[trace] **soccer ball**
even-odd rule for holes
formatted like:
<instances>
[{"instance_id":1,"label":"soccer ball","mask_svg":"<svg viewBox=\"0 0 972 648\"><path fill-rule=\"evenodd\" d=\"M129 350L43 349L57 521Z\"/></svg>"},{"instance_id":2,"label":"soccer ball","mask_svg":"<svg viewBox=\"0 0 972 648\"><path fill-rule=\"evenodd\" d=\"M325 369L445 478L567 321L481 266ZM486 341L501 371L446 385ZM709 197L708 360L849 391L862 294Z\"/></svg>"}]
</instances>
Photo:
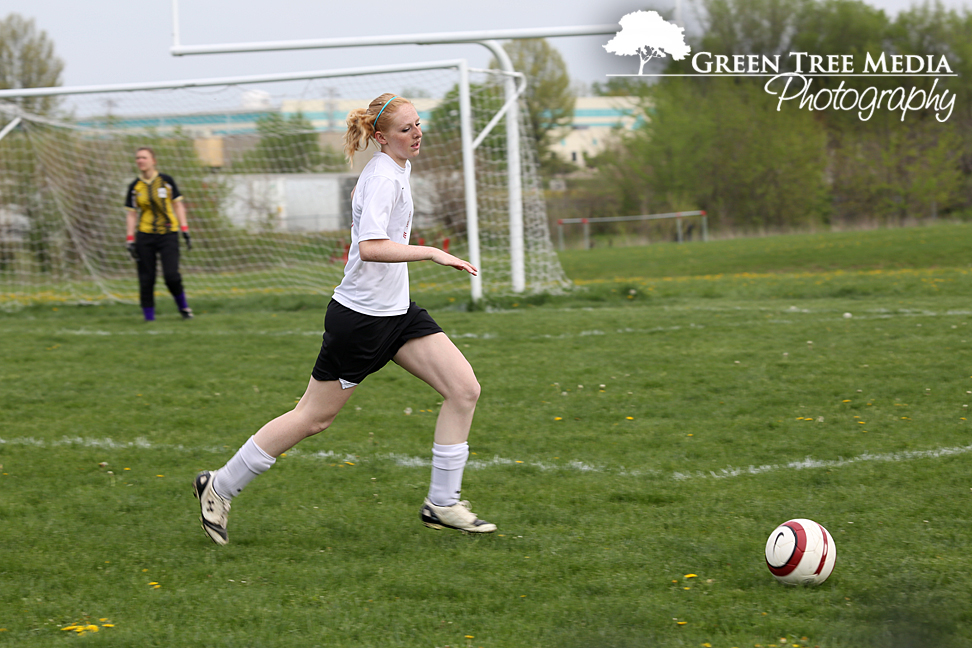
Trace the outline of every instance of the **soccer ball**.
<instances>
[{"instance_id":1,"label":"soccer ball","mask_svg":"<svg viewBox=\"0 0 972 648\"><path fill-rule=\"evenodd\" d=\"M768 568L777 580L787 585L819 585L827 579L834 569L836 558L836 547L832 536L823 526L809 519L793 519L782 524L775 529L768 538L765 549L765 557Z\"/></svg>"}]
</instances>

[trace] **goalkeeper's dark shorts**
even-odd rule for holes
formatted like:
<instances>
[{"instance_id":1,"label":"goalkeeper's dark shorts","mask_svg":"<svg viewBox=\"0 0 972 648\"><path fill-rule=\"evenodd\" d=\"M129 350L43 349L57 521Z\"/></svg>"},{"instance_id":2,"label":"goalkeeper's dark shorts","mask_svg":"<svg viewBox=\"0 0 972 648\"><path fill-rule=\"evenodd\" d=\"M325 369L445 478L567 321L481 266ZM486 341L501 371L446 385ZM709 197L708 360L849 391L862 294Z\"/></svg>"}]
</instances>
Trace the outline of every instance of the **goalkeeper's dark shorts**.
<instances>
[{"instance_id":1,"label":"goalkeeper's dark shorts","mask_svg":"<svg viewBox=\"0 0 972 648\"><path fill-rule=\"evenodd\" d=\"M344 388L359 384L364 378L385 366L409 340L443 332L426 310L411 302L405 314L381 317L362 314L346 307L332 299L328 305L324 321L325 329L321 350L312 373L314 379L320 381L340 380Z\"/></svg>"}]
</instances>

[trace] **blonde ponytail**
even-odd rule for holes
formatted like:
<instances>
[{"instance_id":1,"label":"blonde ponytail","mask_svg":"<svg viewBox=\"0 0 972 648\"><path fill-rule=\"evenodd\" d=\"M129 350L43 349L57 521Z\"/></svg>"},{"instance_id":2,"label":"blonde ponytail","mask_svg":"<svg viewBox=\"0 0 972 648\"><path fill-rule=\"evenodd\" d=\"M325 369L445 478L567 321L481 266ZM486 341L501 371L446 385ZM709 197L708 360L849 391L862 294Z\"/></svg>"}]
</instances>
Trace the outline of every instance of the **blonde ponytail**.
<instances>
[{"instance_id":1,"label":"blonde ponytail","mask_svg":"<svg viewBox=\"0 0 972 648\"><path fill-rule=\"evenodd\" d=\"M350 166L353 165L353 159L356 152L365 150L377 131L381 130L379 122L387 124L387 118L396 111L401 105L411 103L406 99L386 92L372 101L366 109L355 109L348 114L346 122L348 129L344 137L344 152Z\"/></svg>"},{"instance_id":2,"label":"blonde ponytail","mask_svg":"<svg viewBox=\"0 0 972 648\"><path fill-rule=\"evenodd\" d=\"M347 131L344 137L344 150L349 166L353 166L353 158L356 152L366 149L370 140L374 136L373 115L368 115L366 110L360 108L351 111L347 117Z\"/></svg>"}]
</instances>

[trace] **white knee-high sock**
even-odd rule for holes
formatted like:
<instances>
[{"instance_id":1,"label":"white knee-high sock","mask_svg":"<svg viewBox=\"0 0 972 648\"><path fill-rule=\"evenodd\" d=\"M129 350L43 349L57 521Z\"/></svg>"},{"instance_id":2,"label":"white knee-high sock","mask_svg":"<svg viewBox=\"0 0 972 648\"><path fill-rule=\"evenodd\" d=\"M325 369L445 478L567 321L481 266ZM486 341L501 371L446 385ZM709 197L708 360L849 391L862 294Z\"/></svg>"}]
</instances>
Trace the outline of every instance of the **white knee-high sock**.
<instances>
[{"instance_id":1,"label":"white knee-high sock","mask_svg":"<svg viewBox=\"0 0 972 648\"><path fill-rule=\"evenodd\" d=\"M463 472L469 455L468 443L464 443L452 445L441 445L433 442L432 476L428 498L435 506L451 506L459 502Z\"/></svg>"},{"instance_id":2,"label":"white knee-high sock","mask_svg":"<svg viewBox=\"0 0 972 648\"><path fill-rule=\"evenodd\" d=\"M213 487L217 494L225 499L230 500L237 495L255 478L267 470L275 463L276 459L262 450L251 436L248 440L228 462L223 467L219 469L214 480Z\"/></svg>"}]
</instances>

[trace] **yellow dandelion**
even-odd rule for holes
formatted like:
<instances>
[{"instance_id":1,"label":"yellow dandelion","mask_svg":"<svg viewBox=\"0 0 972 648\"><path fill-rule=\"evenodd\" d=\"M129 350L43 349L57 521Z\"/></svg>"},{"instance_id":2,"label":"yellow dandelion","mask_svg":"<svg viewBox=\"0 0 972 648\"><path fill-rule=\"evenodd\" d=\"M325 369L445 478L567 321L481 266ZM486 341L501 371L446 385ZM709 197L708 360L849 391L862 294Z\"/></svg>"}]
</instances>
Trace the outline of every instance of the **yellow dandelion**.
<instances>
[{"instance_id":1,"label":"yellow dandelion","mask_svg":"<svg viewBox=\"0 0 972 648\"><path fill-rule=\"evenodd\" d=\"M625 420L634 420L634 417L630 416L629 416L625 418L627 419Z\"/></svg>"},{"instance_id":2,"label":"yellow dandelion","mask_svg":"<svg viewBox=\"0 0 972 648\"><path fill-rule=\"evenodd\" d=\"M464 637L467 639L472 639L475 637L471 635L465 635Z\"/></svg>"},{"instance_id":3,"label":"yellow dandelion","mask_svg":"<svg viewBox=\"0 0 972 648\"><path fill-rule=\"evenodd\" d=\"M87 631L94 632L98 632L100 628L96 625L91 624L86 626L85 625L84 630Z\"/></svg>"},{"instance_id":4,"label":"yellow dandelion","mask_svg":"<svg viewBox=\"0 0 972 648\"><path fill-rule=\"evenodd\" d=\"M153 589L158 589L162 586L157 584L158 585L154 585Z\"/></svg>"},{"instance_id":5,"label":"yellow dandelion","mask_svg":"<svg viewBox=\"0 0 972 648\"><path fill-rule=\"evenodd\" d=\"M559 416L554 418L555 421L559 421L563 420L561 416L560 418Z\"/></svg>"},{"instance_id":6,"label":"yellow dandelion","mask_svg":"<svg viewBox=\"0 0 972 648\"><path fill-rule=\"evenodd\" d=\"M684 575L684 578L693 578L697 577L697 575L693 573L692 573Z\"/></svg>"},{"instance_id":7,"label":"yellow dandelion","mask_svg":"<svg viewBox=\"0 0 972 648\"><path fill-rule=\"evenodd\" d=\"M347 461L343 462L348 465L353 466L355 465L355 463Z\"/></svg>"},{"instance_id":8,"label":"yellow dandelion","mask_svg":"<svg viewBox=\"0 0 972 648\"><path fill-rule=\"evenodd\" d=\"M705 648L711 648L712 645L710 643L706 642L702 644L702 647Z\"/></svg>"},{"instance_id":9,"label":"yellow dandelion","mask_svg":"<svg viewBox=\"0 0 972 648\"><path fill-rule=\"evenodd\" d=\"M516 460L515 463L522 464L523 462L524 461Z\"/></svg>"},{"instance_id":10,"label":"yellow dandelion","mask_svg":"<svg viewBox=\"0 0 972 648\"><path fill-rule=\"evenodd\" d=\"M108 623L104 623L103 626L103 627L110 628L115 627L115 624Z\"/></svg>"},{"instance_id":11,"label":"yellow dandelion","mask_svg":"<svg viewBox=\"0 0 972 648\"><path fill-rule=\"evenodd\" d=\"M160 478L165 476L162 474L158 474L155 476Z\"/></svg>"},{"instance_id":12,"label":"yellow dandelion","mask_svg":"<svg viewBox=\"0 0 972 648\"><path fill-rule=\"evenodd\" d=\"M61 628L62 631L67 631L74 630L78 627L74 624L71 624L71 625Z\"/></svg>"},{"instance_id":13,"label":"yellow dandelion","mask_svg":"<svg viewBox=\"0 0 972 648\"><path fill-rule=\"evenodd\" d=\"M100 622L104 622L108 621L108 618L100 618L99 620Z\"/></svg>"},{"instance_id":14,"label":"yellow dandelion","mask_svg":"<svg viewBox=\"0 0 972 648\"><path fill-rule=\"evenodd\" d=\"M685 625L688 623L685 621L676 621L677 625Z\"/></svg>"},{"instance_id":15,"label":"yellow dandelion","mask_svg":"<svg viewBox=\"0 0 972 648\"><path fill-rule=\"evenodd\" d=\"M851 400L850 399L846 399L841 402L846 403L851 402Z\"/></svg>"},{"instance_id":16,"label":"yellow dandelion","mask_svg":"<svg viewBox=\"0 0 972 648\"><path fill-rule=\"evenodd\" d=\"M149 582L148 585L153 586L151 585L156 585L159 583L155 582Z\"/></svg>"}]
</instances>

